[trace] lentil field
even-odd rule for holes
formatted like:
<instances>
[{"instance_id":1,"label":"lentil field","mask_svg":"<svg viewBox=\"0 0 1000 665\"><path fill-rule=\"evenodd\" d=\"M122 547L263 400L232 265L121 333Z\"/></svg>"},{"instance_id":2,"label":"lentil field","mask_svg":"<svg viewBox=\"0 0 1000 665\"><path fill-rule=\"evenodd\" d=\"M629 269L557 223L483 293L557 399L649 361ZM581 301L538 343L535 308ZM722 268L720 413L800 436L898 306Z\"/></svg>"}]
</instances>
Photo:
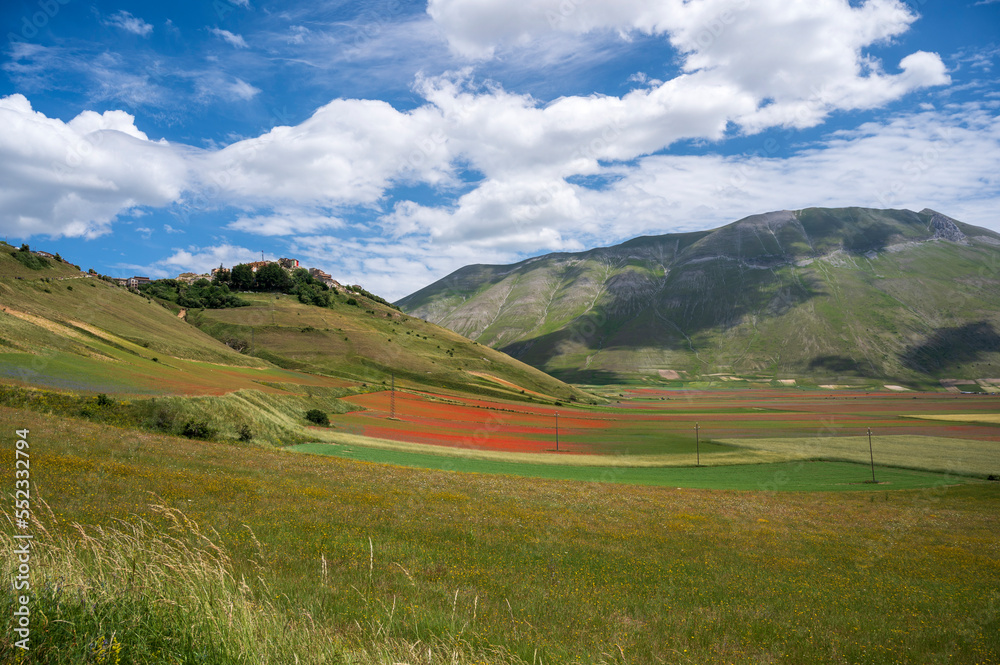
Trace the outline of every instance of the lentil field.
<instances>
[{"instance_id":1,"label":"lentil field","mask_svg":"<svg viewBox=\"0 0 1000 665\"><path fill-rule=\"evenodd\" d=\"M1000 396L941 393L880 393L785 390L736 390L703 392L676 390L624 389L612 404L604 406L553 406L499 401L414 391L379 392L347 397L343 400L360 409L332 417L333 431L316 433L319 440L348 444L372 447L394 453L367 451L365 460L421 465L417 456L408 461L397 453L438 454L511 462L576 465L645 466L676 466L750 464L796 460L831 460L879 465L979 477L1000 476L1000 423L993 421L1000 412ZM329 454L347 454L343 448L330 447ZM866 433L872 431L871 451ZM312 445L310 453L323 450Z\"/></svg>"}]
</instances>

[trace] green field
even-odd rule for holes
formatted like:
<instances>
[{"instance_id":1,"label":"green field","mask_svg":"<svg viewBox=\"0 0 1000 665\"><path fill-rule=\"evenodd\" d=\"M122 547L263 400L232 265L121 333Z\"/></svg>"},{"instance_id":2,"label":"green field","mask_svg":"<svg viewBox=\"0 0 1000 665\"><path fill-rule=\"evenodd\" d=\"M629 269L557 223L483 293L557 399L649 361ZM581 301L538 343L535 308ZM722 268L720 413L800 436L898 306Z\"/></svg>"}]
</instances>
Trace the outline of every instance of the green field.
<instances>
[{"instance_id":1,"label":"green field","mask_svg":"<svg viewBox=\"0 0 1000 665\"><path fill-rule=\"evenodd\" d=\"M935 487L966 482L964 478L925 472L880 467L876 469L876 484L871 484L871 468L861 464L807 461L763 464L745 464L728 466L682 467L571 466L565 465L516 463L416 453L359 446L315 443L291 446L287 450L322 455L331 455L348 459L430 469L485 474L501 474L524 477L684 488L782 491L852 491L882 489L910 489Z\"/></svg>"}]
</instances>

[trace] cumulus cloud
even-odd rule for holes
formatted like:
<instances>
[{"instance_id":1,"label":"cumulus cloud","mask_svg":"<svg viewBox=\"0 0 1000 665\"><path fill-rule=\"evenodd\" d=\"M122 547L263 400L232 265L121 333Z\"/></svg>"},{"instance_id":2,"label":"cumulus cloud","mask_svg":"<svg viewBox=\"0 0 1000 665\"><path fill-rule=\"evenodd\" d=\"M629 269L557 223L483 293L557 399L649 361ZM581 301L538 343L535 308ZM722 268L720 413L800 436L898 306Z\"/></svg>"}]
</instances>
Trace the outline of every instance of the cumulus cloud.
<instances>
[{"instance_id":1,"label":"cumulus cloud","mask_svg":"<svg viewBox=\"0 0 1000 665\"><path fill-rule=\"evenodd\" d=\"M188 179L187 152L163 141L153 142L135 126L133 116L123 111L108 111L102 114L86 111L67 123L34 111L25 96L16 94L0 99L0 229L18 238L36 234L92 238L107 232L116 214L138 206L164 206L179 198Z\"/></svg>"},{"instance_id":2,"label":"cumulus cloud","mask_svg":"<svg viewBox=\"0 0 1000 665\"><path fill-rule=\"evenodd\" d=\"M900 61L898 74L885 73L880 63L863 54L865 48L885 42L905 32L917 17L898 0L870 0L855 7L842 0L635 0L532 0L513 7L500 0L429 0L428 13L442 27L454 51L469 58L489 58L500 45L519 45L560 33L582 34L614 30L624 36L634 32L666 38L681 56L683 76L660 84L659 101L669 104L678 89L688 97L723 92L731 102L717 108L712 120L733 121L751 133L776 124L803 128L816 125L834 110L874 108L914 90L950 81L939 55L917 51ZM659 120L668 124L672 119L663 107ZM642 96L633 98L632 102L649 102Z\"/></svg>"},{"instance_id":3,"label":"cumulus cloud","mask_svg":"<svg viewBox=\"0 0 1000 665\"><path fill-rule=\"evenodd\" d=\"M817 206L855 206L920 209L931 207L969 223L1000 229L992 202L1000 193L1000 147L1000 129L994 115L975 107L945 114L934 111L897 117L884 123L869 123L853 131L836 133L822 144L803 149L784 159L774 156L781 148L777 140L762 141L757 155L731 157L661 155L645 158L633 167L616 169L619 178L607 189L580 191L581 203L607 232L618 228L623 235L708 228L752 213Z\"/></svg>"},{"instance_id":4,"label":"cumulus cloud","mask_svg":"<svg viewBox=\"0 0 1000 665\"><path fill-rule=\"evenodd\" d=\"M735 156L705 155L659 155L646 157L631 165L606 168L599 187L568 183L558 176L520 181L486 182L450 206L428 207L401 201L382 221L389 235L415 247L426 241L437 246L462 246L461 254L489 251L514 260L528 252L573 250L641 235L712 228L757 212L818 206L865 206L881 208L937 209L964 221L1000 230L994 204L1000 193L1000 148L1000 128L993 113L977 107L899 116L883 123L870 123L850 132L837 132L821 143L793 151L790 157L777 157L791 147L774 138L762 139L755 154Z\"/></svg>"},{"instance_id":5,"label":"cumulus cloud","mask_svg":"<svg viewBox=\"0 0 1000 665\"><path fill-rule=\"evenodd\" d=\"M393 182L411 180L441 185L453 178L443 135L440 130L441 114L434 108L422 107L409 112L400 112L385 102L366 100L336 100L316 111L311 118L294 127L278 126L262 136L238 142L205 157L199 166L206 181L203 185L220 197L251 202L294 202L300 204L341 205L376 202Z\"/></svg>"},{"instance_id":6,"label":"cumulus cloud","mask_svg":"<svg viewBox=\"0 0 1000 665\"><path fill-rule=\"evenodd\" d=\"M106 25L112 26L143 37L147 36L154 30L152 25L126 11L122 10L111 15L102 22Z\"/></svg>"},{"instance_id":7,"label":"cumulus cloud","mask_svg":"<svg viewBox=\"0 0 1000 665\"><path fill-rule=\"evenodd\" d=\"M343 227L345 222L334 215L308 210L301 210L285 208L277 210L270 214L244 215L229 224L227 228L257 235L268 236L287 236L307 234L313 234Z\"/></svg>"}]
</instances>

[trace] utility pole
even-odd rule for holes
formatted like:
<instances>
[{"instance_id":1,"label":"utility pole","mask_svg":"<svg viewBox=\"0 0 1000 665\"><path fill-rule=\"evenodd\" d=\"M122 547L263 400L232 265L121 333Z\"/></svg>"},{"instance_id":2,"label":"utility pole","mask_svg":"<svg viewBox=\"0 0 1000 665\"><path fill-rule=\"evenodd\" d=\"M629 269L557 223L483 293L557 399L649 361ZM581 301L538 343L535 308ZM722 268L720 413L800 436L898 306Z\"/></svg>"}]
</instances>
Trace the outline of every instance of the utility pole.
<instances>
[{"instance_id":1,"label":"utility pole","mask_svg":"<svg viewBox=\"0 0 1000 665\"><path fill-rule=\"evenodd\" d=\"M556 446L556 451L559 452L559 415L557 411L555 414L555 424Z\"/></svg>"},{"instance_id":2,"label":"utility pole","mask_svg":"<svg viewBox=\"0 0 1000 665\"><path fill-rule=\"evenodd\" d=\"M390 409L390 419L395 419L395 402L394 379L394 371L391 375L391 382Z\"/></svg>"},{"instance_id":3,"label":"utility pole","mask_svg":"<svg viewBox=\"0 0 1000 665\"><path fill-rule=\"evenodd\" d=\"M870 427L867 430L870 452L871 467L872 475L872 482L877 483L875 476L874 464L873 460L872 441L872 431Z\"/></svg>"},{"instance_id":4,"label":"utility pole","mask_svg":"<svg viewBox=\"0 0 1000 665\"><path fill-rule=\"evenodd\" d=\"M695 426L696 436L696 466L700 466L700 427L698 422Z\"/></svg>"}]
</instances>

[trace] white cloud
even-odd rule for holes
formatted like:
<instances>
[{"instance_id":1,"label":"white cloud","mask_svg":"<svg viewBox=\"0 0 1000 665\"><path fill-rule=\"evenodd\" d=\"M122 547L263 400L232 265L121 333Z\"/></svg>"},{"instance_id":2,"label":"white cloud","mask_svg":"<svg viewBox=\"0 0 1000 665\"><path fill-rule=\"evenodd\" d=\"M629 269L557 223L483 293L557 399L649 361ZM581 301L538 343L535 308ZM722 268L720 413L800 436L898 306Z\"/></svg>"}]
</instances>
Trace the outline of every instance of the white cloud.
<instances>
[{"instance_id":1,"label":"white cloud","mask_svg":"<svg viewBox=\"0 0 1000 665\"><path fill-rule=\"evenodd\" d=\"M289 33L286 38L288 43L300 45L305 43L307 36L310 35L310 30L304 26L300 25L292 25L289 29Z\"/></svg>"},{"instance_id":2,"label":"white cloud","mask_svg":"<svg viewBox=\"0 0 1000 665\"><path fill-rule=\"evenodd\" d=\"M327 270L335 279L345 284L358 284L390 301L398 299L469 263L472 259L466 247L459 245L441 245L424 241L399 242L379 240L347 240L334 236L311 236L294 240L289 254L300 259L303 265ZM486 263L506 263L515 256L509 252L484 250L475 254L474 261Z\"/></svg>"},{"instance_id":3,"label":"white cloud","mask_svg":"<svg viewBox=\"0 0 1000 665\"><path fill-rule=\"evenodd\" d=\"M228 229L266 236L286 236L318 233L334 229L342 228L344 224L343 220L327 214L321 214L314 211L290 209L277 209L273 214L257 215L244 215L228 225Z\"/></svg>"},{"instance_id":4,"label":"white cloud","mask_svg":"<svg viewBox=\"0 0 1000 665\"><path fill-rule=\"evenodd\" d=\"M260 260L260 253L240 246L225 243L220 245L206 247L192 246L185 248L174 248L172 254L165 258L148 264L120 263L113 266L120 275L138 274L155 278L172 278L181 273L190 272L197 274L210 273L211 270L220 266L231 267L237 264ZM273 260L278 257L268 254L266 258Z\"/></svg>"},{"instance_id":5,"label":"white cloud","mask_svg":"<svg viewBox=\"0 0 1000 665\"><path fill-rule=\"evenodd\" d=\"M39 234L92 238L107 232L115 215L137 206L164 206L178 199L188 179L187 152L163 141L154 142L134 126L134 117L122 111L108 111L102 114L86 110L67 124L34 111L25 96L15 94L0 99L0 230L17 238Z\"/></svg>"},{"instance_id":6,"label":"white cloud","mask_svg":"<svg viewBox=\"0 0 1000 665\"><path fill-rule=\"evenodd\" d=\"M262 91L261 90L249 84L241 79L237 78L232 83L228 84L228 89L232 95L240 99L247 100L251 99Z\"/></svg>"},{"instance_id":7,"label":"white cloud","mask_svg":"<svg viewBox=\"0 0 1000 665\"><path fill-rule=\"evenodd\" d=\"M241 35L233 33L225 29L211 28L210 32L236 48L248 48L248 45L245 40Z\"/></svg>"},{"instance_id":8,"label":"white cloud","mask_svg":"<svg viewBox=\"0 0 1000 665\"><path fill-rule=\"evenodd\" d=\"M662 124L673 121L668 105L680 98L688 103L704 95L721 95L711 121L733 121L751 133L773 125L804 127L817 125L833 110L874 108L914 90L950 81L939 55L917 51L899 62L899 74L885 74L880 63L864 55L864 48L890 40L906 31L916 18L899 0L870 0L856 7L842 0L624 0L535 0L512 5L502 0L430 0L427 12L443 28L454 50L470 58L490 57L500 45L522 45L560 33L583 34L616 31L625 36L632 32L665 37L681 56L683 75L658 86L657 94L633 97L623 111L660 111L657 118Z\"/></svg>"},{"instance_id":9,"label":"white cloud","mask_svg":"<svg viewBox=\"0 0 1000 665\"><path fill-rule=\"evenodd\" d=\"M115 27L140 36L147 36L154 30L152 25L126 11L122 10L110 16L102 22L106 25Z\"/></svg>"},{"instance_id":10,"label":"white cloud","mask_svg":"<svg viewBox=\"0 0 1000 665\"><path fill-rule=\"evenodd\" d=\"M195 96L200 103L209 104L221 99L229 102L246 101L252 99L261 92L261 90L239 78L231 78L221 70L215 69L192 72L187 74L194 82L196 92Z\"/></svg>"},{"instance_id":11,"label":"white cloud","mask_svg":"<svg viewBox=\"0 0 1000 665\"><path fill-rule=\"evenodd\" d=\"M580 199L606 235L617 232L622 237L650 233L711 228L756 212L819 206L853 206L920 209L930 207L965 222L1000 230L1000 217L995 212L1000 183L1000 128L994 115L972 108L901 116L882 124L871 123L851 132L840 132L821 144L797 151L789 158L771 157L783 147L776 142L763 142L757 157L683 156L657 156L645 158L635 167L617 170L622 178L603 191L581 190Z\"/></svg>"},{"instance_id":12,"label":"white cloud","mask_svg":"<svg viewBox=\"0 0 1000 665\"><path fill-rule=\"evenodd\" d=\"M260 260L260 253L243 247L226 244L209 247L192 246L185 249L175 249L173 254L164 259L146 267L149 272L163 275L182 272L204 273L220 266L230 267L236 264ZM268 256L273 261L276 256Z\"/></svg>"},{"instance_id":13,"label":"white cloud","mask_svg":"<svg viewBox=\"0 0 1000 665\"><path fill-rule=\"evenodd\" d=\"M441 117L437 110L426 106L404 113L381 101L359 100L337 100L317 110L310 119L294 127L279 126L259 137L238 142L206 156L200 167L205 179L203 185L225 199L270 205L291 202L300 205L338 205L376 202L393 181L413 179L434 184L449 182L451 176L444 135L440 133Z\"/></svg>"}]
</instances>

